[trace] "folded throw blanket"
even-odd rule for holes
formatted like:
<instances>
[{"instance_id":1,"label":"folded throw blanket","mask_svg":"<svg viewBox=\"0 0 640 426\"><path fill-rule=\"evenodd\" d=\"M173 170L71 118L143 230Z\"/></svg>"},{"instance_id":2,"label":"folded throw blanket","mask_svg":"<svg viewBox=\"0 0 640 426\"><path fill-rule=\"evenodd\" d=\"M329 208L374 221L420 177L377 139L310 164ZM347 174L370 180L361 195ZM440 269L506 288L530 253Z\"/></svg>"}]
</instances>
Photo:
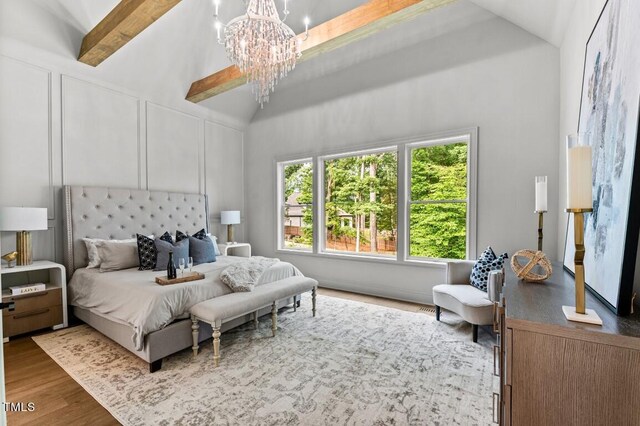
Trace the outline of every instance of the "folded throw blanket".
<instances>
[{"instance_id":1,"label":"folded throw blanket","mask_svg":"<svg viewBox=\"0 0 640 426\"><path fill-rule=\"evenodd\" d=\"M220 277L222 282L226 284L233 292L247 292L252 291L264 272L280 260L256 256L245 262L232 265L223 270Z\"/></svg>"}]
</instances>

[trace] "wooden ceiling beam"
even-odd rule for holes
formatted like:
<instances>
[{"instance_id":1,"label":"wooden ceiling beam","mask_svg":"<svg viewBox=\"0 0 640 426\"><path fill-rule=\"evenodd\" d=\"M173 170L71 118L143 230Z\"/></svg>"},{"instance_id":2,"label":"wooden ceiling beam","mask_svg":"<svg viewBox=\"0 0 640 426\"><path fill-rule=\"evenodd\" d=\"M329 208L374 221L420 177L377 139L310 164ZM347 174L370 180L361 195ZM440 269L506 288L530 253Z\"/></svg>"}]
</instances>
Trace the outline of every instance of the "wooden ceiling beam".
<instances>
[{"instance_id":1,"label":"wooden ceiling beam","mask_svg":"<svg viewBox=\"0 0 640 426\"><path fill-rule=\"evenodd\" d=\"M365 38L385 29L442 6L452 3L458 0L372 0L337 17L310 29L308 39L303 41L301 46L302 56L298 59L299 63ZM245 84L247 77L234 65L192 83L186 99L195 103L199 102ZM305 34L301 34L297 37L302 40Z\"/></svg>"},{"instance_id":2,"label":"wooden ceiling beam","mask_svg":"<svg viewBox=\"0 0 640 426\"><path fill-rule=\"evenodd\" d=\"M122 0L108 15L85 36L82 43L78 59L79 61L95 67L112 55L182 0Z\"/></svg>"}]
</instances>

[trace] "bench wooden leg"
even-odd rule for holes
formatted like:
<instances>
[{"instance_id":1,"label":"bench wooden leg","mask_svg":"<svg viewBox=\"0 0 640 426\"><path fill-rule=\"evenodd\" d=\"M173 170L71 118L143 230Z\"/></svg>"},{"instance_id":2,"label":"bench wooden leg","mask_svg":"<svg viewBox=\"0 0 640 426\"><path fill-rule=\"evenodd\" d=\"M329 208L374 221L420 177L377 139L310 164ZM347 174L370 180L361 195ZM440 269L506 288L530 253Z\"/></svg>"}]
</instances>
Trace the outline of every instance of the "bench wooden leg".
<instances>
[{"instance_id":1,"label":"bench wooden leg","mask_svg":"<svg viewBox=\"0 0 640 426\"><path fill-rule=\"evenodd\" d=\"M276 302L273 302L272 307L271 313L272 319L272 336L274 337L276 336L277 326L277 311Z\"/></svg>"},{"instance_id":2,"label":"bench wooden leg","mask_svg":"<svg viewBox=\"0 0 640 426\"><path fill-rule=\"evenodd\" d=\"M312 309L313 317L317 316L316 315L316 303L317 287L314 287L312 290Z\"/></svg>"},{"instance_id":3,"label":"bench wooden leg","mask_svg":"<svg viewBox=\"0 0 640 426\"><path fill-rule=\"evenodd\" d=\"M255 311L253 315L254 317L254 324L256 331L259 327L259 322L258 311Z\"/></svg>"},{"instance_id":4,"label":"bench wooden leg","mask_svg":"<svg viewBox=\"0 0 640 426\"><path fill-rule=\"evenodd\" d=\"M194 316L192 314L191 318L192 322L192 330L193 345L192 347L194 359L198 354L199 346L199 323L198 319Z\"/></svg>"},{"instance_id":5,"label":"bench wooden leg","mask_svg":"<svg viewBox=\"0 0 640 426\"><path fill-rule=\"evenodd\" d=\"M219 327L214 327L213 334L213 338L214 360L214 367L218 367L219 366L220 354L220 335L221 335Z\"/></svg>"}]
</instances>

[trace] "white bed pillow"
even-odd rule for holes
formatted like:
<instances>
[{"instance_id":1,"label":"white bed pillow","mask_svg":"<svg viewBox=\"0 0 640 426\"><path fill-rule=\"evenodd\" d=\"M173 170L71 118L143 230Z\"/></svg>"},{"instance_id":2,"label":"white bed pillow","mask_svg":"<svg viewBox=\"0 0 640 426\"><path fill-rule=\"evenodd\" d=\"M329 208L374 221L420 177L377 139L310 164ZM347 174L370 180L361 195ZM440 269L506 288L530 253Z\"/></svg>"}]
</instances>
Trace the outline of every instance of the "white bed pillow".
<instances>
[{"instance_id":1,"label":"white bed pillow","mask_svg":"<svg viewBox=\"0 0 640 426\"><path fill-rule=\"evenodd\" d=\"M88 269L95 268L99 268L102 262L100 257L99 252L97 247L98 243L106 241L116 243L125 243L138 242L134 237L133 239L115 240L98 239L90 238L82 238L87 250L88 256L88 263L86 267ZM149 235L148 238L154 239L154 235Z\"/></svg>"},{"instance_id":2,"label":"white bed pillow","mask_svg":"<svg viewBox=\"0 0 640 426\"><path fill-rule=\"evenodd\" d=\"M209 233L205 234L210 238L213 244L216 257L221 255L217 242L217 237L212 235Z\"/></svg>"},{"instance_id":3,"label":"white bed pillow","mask_svg":"<svg viewBox=\"0 0 640 426\"><path fill-rule=\"evenodd\" d=\"M100 272L107 272L114 271L136 267L139 265L139 261L137 247L137 242L135 239L129 242L125 242L113 240L104 240L96 243L96 247L100 258Z\"/></svg>"}]
</instances>

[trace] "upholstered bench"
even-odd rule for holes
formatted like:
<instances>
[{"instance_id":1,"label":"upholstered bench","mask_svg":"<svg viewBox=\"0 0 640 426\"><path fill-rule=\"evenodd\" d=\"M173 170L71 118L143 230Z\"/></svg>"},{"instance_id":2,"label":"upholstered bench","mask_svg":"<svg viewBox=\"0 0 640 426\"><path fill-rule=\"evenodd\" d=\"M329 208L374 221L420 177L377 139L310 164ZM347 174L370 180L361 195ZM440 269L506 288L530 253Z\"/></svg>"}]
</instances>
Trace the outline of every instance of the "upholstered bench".
<instances>
[{"instance_id":1,"label":"upholstered bench","mask_svg":"<svg viewBox=\"0 0 640 426\"><path fill-rule=\"evenodd\" d=\"M312 290L312 310L314 318L316 313L316 291L318 284L316 280L306 277L296 276L275 282L256 286L252 292L239 292L229 294L204 301L195 305L190 309L192 324L193 347L194 357L198 355L199 345L199 320L212 325L213 331L214 365L218 367L220 356L220 330L222 323L227 322L247 314L253 313L256 326L258 319L258 310L271 305L272 325L272 334L275 338L277 327L277 311L276 302ZM294 301L294 310L297 305Z\"/></svg>"}]
</instances>

